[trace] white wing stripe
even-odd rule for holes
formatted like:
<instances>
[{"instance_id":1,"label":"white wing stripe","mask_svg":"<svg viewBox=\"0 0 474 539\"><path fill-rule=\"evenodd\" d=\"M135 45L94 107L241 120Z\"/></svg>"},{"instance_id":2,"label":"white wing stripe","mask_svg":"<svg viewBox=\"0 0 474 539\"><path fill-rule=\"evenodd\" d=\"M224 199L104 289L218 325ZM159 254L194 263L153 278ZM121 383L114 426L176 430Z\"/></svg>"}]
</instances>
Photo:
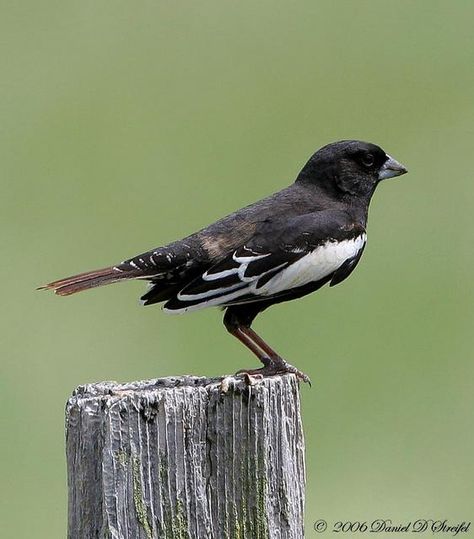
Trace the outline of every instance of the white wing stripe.
<instances>
[{"instance_id":1,"label":"white wing stripe","mask_svg":"<svg viewBox=\"0 0 474 539\"><path fill-rule=\"evenodd\" d=\"M246 293L249 289L249 286L246 286L246 283L251 283L270 272L277 271L287 265L286 262L259 274L249 277L245 277L244 274L250 262L247 262L236 268L209 275L206 271L202 276L202 279L206 281L213 281L233 274L237 274L241 282L228 286L210 290L205 292L194 294L188 294L180 292L177 295L177 299L185 301L192 301L209 298L219 295L220 299L227 298L226 292L231 292L239 288L244 288ZM264 256L254 257L254 259L263 257L269 255L262 255ZM254 286L251 290L254 291Z\"/></svg>"},{"instance_id":2,"label":"white wing stripe","mask_svg":"<svg viewBox=\"0 0 474 539\"><path fill-rule=\"evenodd\" d=\"M245 284L241 282L227 287L209 290L205 292L194 294L187 294L180 292L176 295L178 299L184 301L193 301L201 299L211 298L217 295L221 298L223 293L230 292L239 288L244 288Z\"/></svg>"},{"instance_id":3,"label":"white wing stripe","mask_svg":"<svg viewBox=\"0 0 474 539\"><path fill-rule=\"evenodd\" d=\"M233 260L241 264L247 264L247 265L251 262L257 260L270 256L271 253L263 254L264 255L250 256L236 256L236 252L234 252L233 256Z\"/></svg>"},{"instance_id":4,"label":"white wing stripe","mask_svg":"<svg viewBox=\"0 0 474 539\"><path fill-rule=\"evenodd\" d=\"M241 289L230 293L224 296L222 296L211 298L206 301L197 304L184 307L180 309L168 309L164 306L163 311L170 314L179 314L187 312L201 309L207 307L216 306L221 305L227 301L231 301L247 293L247 287L242 287ZM178 299L182 299L179 296L178 294Z\"/></svg>"},{"instance_id":5,"label":"white wing stripe","mask_svg":"<svg viewBox=\"0 0 474 539\"><path fill-rule=\"evenodd\" d=\"M209 273L209 270L202 275L202 279L206 281L211 281L220 279L234 274L238 274L240 279L244 282L249 280L246 278L244 278L244 274L249 264L253 261L269 256L271 253L266 254L262 255L250 256L236 256L237 251L235 251L233 255L233 259L236 263L240 264L239 267L233 268L219 272L215 273ZM249 249L243 247L247 250Z\"/></svg>"},{"instance_id":6,"label":"white wing stripe","mask_svg":"<svg viewBox=\"0 0 474 539\"><path fill-rule=\"evenodd\" d=\"M229 270L225 270L217 273L213 273L209 274L207 270L202 276L202 279L206 281L211 281L220 279L234 274L238 273L239 269L240 268L233 268Z\"/></svg>"}]
</instances>

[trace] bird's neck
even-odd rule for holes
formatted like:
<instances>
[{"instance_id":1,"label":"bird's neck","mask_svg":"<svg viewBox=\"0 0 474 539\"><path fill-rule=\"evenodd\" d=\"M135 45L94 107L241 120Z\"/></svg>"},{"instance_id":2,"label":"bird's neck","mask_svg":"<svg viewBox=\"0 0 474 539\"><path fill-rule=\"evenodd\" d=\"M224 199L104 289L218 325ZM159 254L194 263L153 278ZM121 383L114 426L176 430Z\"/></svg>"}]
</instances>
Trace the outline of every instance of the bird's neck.
<instances>
[{"instance_id":1,"label":"bird's neck","mask_svg":"<svg viewBox=\"0 0 474 539\"><path fill-rule=\"evenodd\" d=\"M346 212L352 216L354 220L365 228L367 220L368 209L372 194L355 196L348 193L342 193L331 188L326 188L326 186L315 185L308 182L298 182L298 187L307 193L307 200L312 202L312 211L319 211L329 209L341 210Z\"/></svg>"},{"instance_id":2,"label":"bird's neck","mask_svg":"<svg viewBox=\"0 0 474 539\"><path fill-rule=\"evenodd\" d=\"M370 197L364 198L358 197L356 200L354 197L351 199L347 199L345 202L345 210L353 219L356 222L365 228L367 224L369 204L370 202Z\"/></svg>"}]
</instances>

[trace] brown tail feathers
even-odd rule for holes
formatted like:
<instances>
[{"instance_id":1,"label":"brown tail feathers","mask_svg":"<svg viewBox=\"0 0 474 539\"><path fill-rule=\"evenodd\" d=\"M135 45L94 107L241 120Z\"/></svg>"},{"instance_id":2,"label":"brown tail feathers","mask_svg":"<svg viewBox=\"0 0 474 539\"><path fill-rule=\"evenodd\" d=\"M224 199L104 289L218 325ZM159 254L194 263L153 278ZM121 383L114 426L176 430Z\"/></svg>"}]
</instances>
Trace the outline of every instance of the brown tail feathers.
<instances>
[{"instance_id":1,"label":"brown tail feathers","mask_svg":"<svg viewBox=\"0 0 474 539\"><path fill-rule=\"evenodd\" d=\"M87 272L55 281L38 288L41 289L48 289L52 290L57 294L63 296L69 295L92 288L97 287L132 278L137 277L129 272L125 272L113 267L109 267L101 269Z\"/></svg>"}]
</instances>

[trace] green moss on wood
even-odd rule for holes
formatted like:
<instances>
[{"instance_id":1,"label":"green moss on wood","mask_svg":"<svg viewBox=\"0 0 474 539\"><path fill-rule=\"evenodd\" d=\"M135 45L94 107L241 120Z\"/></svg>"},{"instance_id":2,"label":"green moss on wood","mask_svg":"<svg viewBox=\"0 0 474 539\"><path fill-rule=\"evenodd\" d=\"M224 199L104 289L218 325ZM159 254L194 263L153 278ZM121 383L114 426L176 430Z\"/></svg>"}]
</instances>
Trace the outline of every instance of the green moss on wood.
<instances>
[{"instance_id":1,"label":"green moss on wood","mask_svg":"<svg viewBox=\"0 0 474 539\"><path fill-rule=\"evenodd\" d=\"M265 476L262 470L259 470L257 477L256 488L256 497L257 501L256 510L256 539L268 539L269 535L267 523L266 507L265 502L266 491L267 481Z\"/></svg>"},{"instance_id":2,"label":"green moss on wood","mask_svg":"<svg viewBox=\"0 0 474 539\"><path fill-rule=\"evenodd\" d=\"M133 497L135 509L139 523L143 526L147 539L152 539L152 529L148 520L147 507L143 500L143 490L141 481L140 462L137 457L133 457L132 460L133 486Z\"/></svg>"},{"instance_id":3,"label":"green moss on wood","mask_svg":"<svg viewBox=\"0 0 474 539\"><path fill-rule=\"evenodd\" d=\"M244 539L248 537L252 537L252 539L269 539L268 521L266 511L267 481L265 474L265 466L263 454L259 455L257 461L253 456L249 456L247 449L242 460L240 469L241 485L243 495L242 500L242 506L239 508L234 504L232 508L232 539Z\"/></svg>"},{"instance_id":4,"label":"green moss on wood","mask_svg":"<svg viewBox=\"0 0 474 539\"><path fill-rule=\"evenodd\" d=\"M129 455L124 451L117 451L116 456L117 459L120 465L125 467L128 463L129 459Z\"/></svg>"},{"instance_id":5,"label":"green moss on wood","mask_svg":"<svg viewBox=\"0 0 474 539\"><path fill-rule=\"evenodd\" d=\"M188 523L184 505L182 501L178 499L172 508L169 502L168 490L169 468L166 453L160 452L159 467L161 497L163 506L163 520L161 528L161 533L165 539L191 539L188 530Z\"/></svg>"},{"instance_id":6,"label":"green moss on wood","mask_svg":"<svg viewBox=\"0 0 474 539\"><path fill-rule=\"evenodd\" d=\"M172 520L172 525L171 534L167 534L167 538L174 539L190 539L188 531L188 524L183 502L178 499L176 505L173 519Z\"/></svg>"}]
</instances>

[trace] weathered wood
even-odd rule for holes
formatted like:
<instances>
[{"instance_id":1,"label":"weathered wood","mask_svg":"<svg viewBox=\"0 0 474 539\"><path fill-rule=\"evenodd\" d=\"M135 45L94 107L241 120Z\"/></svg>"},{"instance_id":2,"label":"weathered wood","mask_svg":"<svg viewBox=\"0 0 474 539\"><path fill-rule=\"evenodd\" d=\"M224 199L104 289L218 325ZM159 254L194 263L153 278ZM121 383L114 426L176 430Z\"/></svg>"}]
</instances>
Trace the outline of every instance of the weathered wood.
<instances>
[{"instance_id":1,"label":"weathered wood","mask_svg":"<svg viewBox=\"0 0 474 539\"><path fill-rule=\"evenodd\" d=\"M190 539L227 538L252 539L275 538L302 539L305 477L304 450L298 383L293 375L265 379L250 387L240 378L212 379L192 377L168 378L125 384L106 382L78 387L68 402L66 419L69 502L68 538L73 539L111 538L116 539Z\"/></svg>"}]
</instances>

